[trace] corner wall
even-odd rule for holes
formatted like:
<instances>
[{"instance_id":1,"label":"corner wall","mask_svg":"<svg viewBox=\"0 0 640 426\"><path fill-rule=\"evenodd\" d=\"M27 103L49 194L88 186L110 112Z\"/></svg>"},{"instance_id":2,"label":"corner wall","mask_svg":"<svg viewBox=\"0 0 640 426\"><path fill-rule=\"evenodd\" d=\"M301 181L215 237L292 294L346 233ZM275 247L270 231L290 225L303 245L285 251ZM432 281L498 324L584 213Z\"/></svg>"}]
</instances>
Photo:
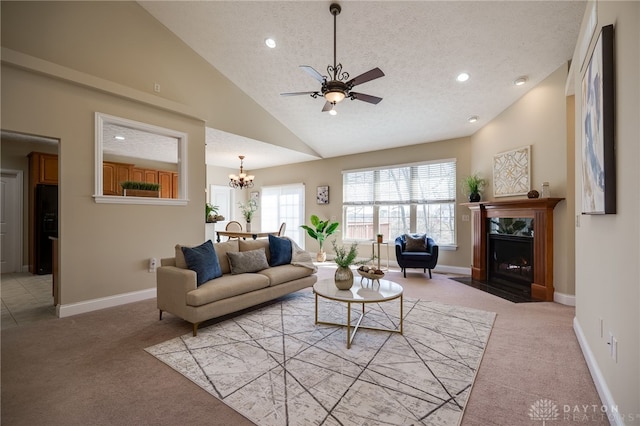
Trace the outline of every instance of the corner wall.
<instances>
[{"instance_id":1,"label":"corner wall","mask_svg":"<svg viewBox=\"0 0 640 426\"><path fill-rule=\"evenodd\" d=\"M605 215L580 215L580 225L576 230L576 315L574 326L601 397L606 405L617 407L618 415L611 419L614 424L636 424L640 419L640 229L638 218L640 214L640 194L638 190L640 179L640 124L640 2L597 2L597 26L593 37L587 53L587 61L602 26L614 24L615 90L615 130L617 197L617 213ZM582 136L582 78L584 71L578 66L582 63L578 47L574 55L575 119L575 204L579 214L582 204L581 192ZM607 335L610 331L617 340L617 360L611 358ZM583 22L583 32L592 7L589 3ZM581 46L585 37L583 33L576 46ZM599 333L602 320L603 336Z\"/></svg>"}]
</instances>

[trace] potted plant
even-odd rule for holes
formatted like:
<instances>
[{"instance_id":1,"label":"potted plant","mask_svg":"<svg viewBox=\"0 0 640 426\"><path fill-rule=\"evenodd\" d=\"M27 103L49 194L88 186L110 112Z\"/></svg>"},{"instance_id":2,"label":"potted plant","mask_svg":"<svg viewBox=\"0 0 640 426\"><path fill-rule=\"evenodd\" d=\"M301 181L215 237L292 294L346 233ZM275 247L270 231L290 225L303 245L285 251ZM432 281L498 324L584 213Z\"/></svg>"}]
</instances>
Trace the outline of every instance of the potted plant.
<instances>
[{"instance_id":1,"label":"potted plant","mask_svg":"<svg viewBox=\"0 0 640 426\"><path fill-rule=\"evenodd\" d=\"M356 261L358 252L357 247L357 242L353 242L348 249L343 246L337 245L336 241L332 239L332 244L335 255L334 256L334 260L338 267L336 270L334 278L337 287L341 290L348 290L353 284L353 273L350 267L352 265L364 264L372 260L372 257L364 260Z\"/></svg>"},{"instance_id":2,"label":"potted plant","mask_svg":"<svg viewBox=\"0 0 640 426\"><path fill-rule=\"evenodd\" d=\"M219 221L225 220L224 216L218 214L219 210L219 206L215 206L209 203L205 203L205 221L208 223L215 223Z\"/></svg>"},{"instance_id":3,"label":"potted plant","mask_svg":"<svg viewBox=\"0 0 640 426\"><path fill-rule=\"evenodd\" d=\"M468 197L470 202L479 202L481 198L480 193L486 183L485 179L479 177L477 173L465 177L462 181L463 190Z\"/></svg>"},{"instance_id":4,"label":"potted plant","mask_svg":"<svg viewBox=\"0 0 640 426\"><path fill-rule=\"evenodd\" d=\"M122 188L124 197L125 196L150 197L159 198L159 193L160 185L156 183L145 182L135 181L124 181L119 184Z\"/></svg>"},{"instance_id":5,"label":"potted plant","mask_svg":"<svg viewBox=\"0 0 640 426\"><path fill-rule=\"evenodd\" d=\"M311 215L310 220L312 227L305 225L301 225L300 227L306 230L310 237L318 241L319 245L319 251L317 254L317 262L324 262L326 259L326 254L323 249L323 244L326 238L336 232L340 222L321 221L317 215Z\"/></svg>"},{"instance_id":6,"label":"potted plant","mask_svg":"<svg viewBox=\"0 0 640 426\"><path fill-rule=\"evenodd\" d=\"M250 232L251 230L251 221L255 212L256 212L258 208L257 201L254 199L250 199L245 203L241 203L243 202L238 203L241 211L246 222L246 230Z\"/></svg>"}]
</instances>

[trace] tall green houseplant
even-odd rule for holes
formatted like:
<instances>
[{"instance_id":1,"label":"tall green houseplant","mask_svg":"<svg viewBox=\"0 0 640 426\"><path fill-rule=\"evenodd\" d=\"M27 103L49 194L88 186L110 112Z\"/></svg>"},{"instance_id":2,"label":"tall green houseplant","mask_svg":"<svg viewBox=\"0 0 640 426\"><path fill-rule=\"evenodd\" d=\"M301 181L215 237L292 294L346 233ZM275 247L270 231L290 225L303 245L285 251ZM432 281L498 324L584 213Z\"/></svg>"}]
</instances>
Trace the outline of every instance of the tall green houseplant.
<instances>
[{"instance_id":1,"label":"tall green houseplant","mask_svg":"<svg viewBox=\"0 0 640 426\"><path fill-rule=\"evenodd\" d=\"M305 225L301 225L301 228L305 229L310 237L318 241L319 245L319 251L317 255L317 260L321 262L326 261L326 254L323 249L323 244L327 237L333 234L337 229L339 225L339 222L324 221L320 220L318 216L314 215L310 215L310 220L312 227Z\"/></svg>"}]
</instances>

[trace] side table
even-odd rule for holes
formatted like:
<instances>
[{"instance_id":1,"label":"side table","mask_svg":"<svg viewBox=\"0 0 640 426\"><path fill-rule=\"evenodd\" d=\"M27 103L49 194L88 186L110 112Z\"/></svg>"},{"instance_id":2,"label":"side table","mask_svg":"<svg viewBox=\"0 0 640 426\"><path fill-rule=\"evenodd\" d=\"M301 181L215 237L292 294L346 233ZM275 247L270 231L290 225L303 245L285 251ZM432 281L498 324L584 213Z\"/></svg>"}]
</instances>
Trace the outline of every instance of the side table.
<instances>
[{"instance_id":1,"label":"side table","mask_svg":"<svg viewBox=\"0 0 640 426\"><path fill-rule=\"evenodd\" d=\"M372 241L372 256L377 256L377 270L378 269L385 271L389 271L389 241L378 242L376 241ZM381 251L381 245L386 246L386 267L381 267L380 257ZM377 247L377 255L376 254L376 245Z\"/></svg>"}]
</instances>

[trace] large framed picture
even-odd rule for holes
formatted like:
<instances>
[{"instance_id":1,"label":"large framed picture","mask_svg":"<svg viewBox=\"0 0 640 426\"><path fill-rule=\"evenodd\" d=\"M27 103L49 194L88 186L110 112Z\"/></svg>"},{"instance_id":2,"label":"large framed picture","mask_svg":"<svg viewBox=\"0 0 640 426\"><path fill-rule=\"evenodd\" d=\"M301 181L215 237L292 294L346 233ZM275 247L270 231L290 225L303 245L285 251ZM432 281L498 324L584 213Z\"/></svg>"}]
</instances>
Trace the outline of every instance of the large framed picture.
<instances>
[{"instance_id":1,"label":"large framed picture","mask_svg":"<svg viewBox=\"0 0 640 426\"><path fill-rule=\"evenodd\" d=\"M584 74L582 84L582 214L611 214L616 213L616 192L614 122L615 115L614 84L614 29L612 24L602 28L597 40Z\"/></svg>"},{"instance_id":2,"label":"large framed picture","mask_svg":"<svg viewBox=\"0 0 640 426\"><path fill-rule=\"evenodd\" d=\"M317 189L317 204L329 204L329 186L318 186Z\"/></svg>"},{"instance_id":3,"label":"large framed picture","mask_svg":"<svg viewBox=\"0 0 640 426\"><path fill-rule=\"evenodd\" d=\"M520 148L496 154L493 161L493 173L494 197L501 197L521 195L526 195L530 190L530 146L526 146Z\"/></svg>"}]
</instances>

